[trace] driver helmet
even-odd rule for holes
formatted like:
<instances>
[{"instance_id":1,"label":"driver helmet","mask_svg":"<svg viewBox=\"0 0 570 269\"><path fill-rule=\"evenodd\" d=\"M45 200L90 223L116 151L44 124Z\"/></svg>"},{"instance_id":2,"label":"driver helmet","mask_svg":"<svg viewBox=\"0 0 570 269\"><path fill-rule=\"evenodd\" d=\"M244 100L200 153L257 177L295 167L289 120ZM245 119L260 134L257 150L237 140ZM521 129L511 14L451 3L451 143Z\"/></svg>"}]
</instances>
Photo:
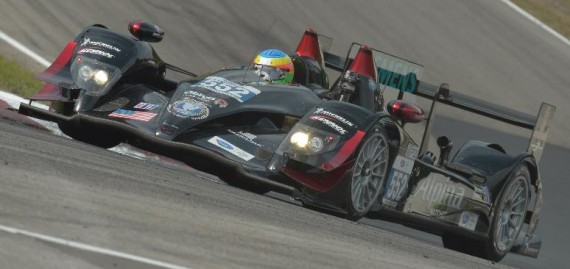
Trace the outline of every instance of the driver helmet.
<instances>
[{"instance_id":1,"label":"driver helmet","mask_svg":"<svg viewBox=\"0 0 570 269\"><path fill-rule=\"evenodd\" d=\"M292 82L294 74L294 67L291 58L287 54L280 50L274 49L268 49L263 51L254 58L253 64L253 68L256 74L266 81L271 82L283 84L289 84Z\"/></svg>"}]
</instances>

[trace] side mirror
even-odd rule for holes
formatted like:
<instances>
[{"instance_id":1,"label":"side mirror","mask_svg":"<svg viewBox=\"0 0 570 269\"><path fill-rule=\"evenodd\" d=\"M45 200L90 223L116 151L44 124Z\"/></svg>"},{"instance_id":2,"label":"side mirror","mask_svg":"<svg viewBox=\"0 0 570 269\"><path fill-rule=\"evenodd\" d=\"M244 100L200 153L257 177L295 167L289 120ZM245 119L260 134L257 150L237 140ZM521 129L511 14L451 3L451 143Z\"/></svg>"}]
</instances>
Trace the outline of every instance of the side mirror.
<instances>
[{"instance_id":1,"label":"side mirror","mask_svg":"<svg viewBox=\"0 0 570 269\"><path fill-rule=\"evenodd\" d=\"M164 36L164 32L161 28L154 24L140 20L129 22L128 28L130 33L136 38L142 41L149 42L160 42Z\"/></svg>"},{"instance_id":2,"label":"side mirror","mask_svg":"<svg viewBox=\"0 0 570 269\"><path fill-rule=\"evenodd\" d=\"M421 108L414 104L403 100L393 100L388 103L386 108L389 113L393 116L401 120L405 123L417 123L422 121L425 119L424 112Z\"/></svg>"}]
</instances>

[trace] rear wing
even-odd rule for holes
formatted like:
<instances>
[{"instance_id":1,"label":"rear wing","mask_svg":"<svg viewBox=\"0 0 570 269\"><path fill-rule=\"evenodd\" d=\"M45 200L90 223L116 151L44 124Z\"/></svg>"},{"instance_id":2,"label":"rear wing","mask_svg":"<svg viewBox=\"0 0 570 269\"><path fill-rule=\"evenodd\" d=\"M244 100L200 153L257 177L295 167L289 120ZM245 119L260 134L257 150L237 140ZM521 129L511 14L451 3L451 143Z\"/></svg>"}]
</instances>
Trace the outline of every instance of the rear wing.
<instances>
[{"instance_id":1,"label":"rear wing","mask_svg":"<svg viewBox=\"0 0 570 269\"><path fill-rule=\"evenodd\" d=\"M433 123L432 117L437 105L441 103L522 128L533 130L529 143L527 151L534 156L537 162L540 160L549 131L550 122L557 107L543 102L536 116L517 111L456 92L452 92L447 84L437 86L420 80L423 69L421 65L378 50L372 49L375 63L378 72L377 81L381 86L392 88L399 91L398 99L402 99L404 93L413 94L428 99L433 100L420 151L425 152ZM351 55L362 45L357 43L353 43L345 58L323 51L325 66L334 70L344 73L352 61Z\"/></svg>"}]
</instances>

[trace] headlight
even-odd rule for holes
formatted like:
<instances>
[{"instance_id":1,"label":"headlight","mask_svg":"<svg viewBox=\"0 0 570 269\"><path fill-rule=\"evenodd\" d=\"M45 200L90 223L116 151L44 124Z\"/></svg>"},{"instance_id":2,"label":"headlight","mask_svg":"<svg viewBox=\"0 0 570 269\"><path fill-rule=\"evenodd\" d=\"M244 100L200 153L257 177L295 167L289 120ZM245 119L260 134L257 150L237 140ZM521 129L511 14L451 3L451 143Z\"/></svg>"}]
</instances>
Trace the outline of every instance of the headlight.
<instances>
[{"instance_id":1,"label":"headlight","mask_svg":"<svg viewBox=\"0 0 570 269\"><path fill-rule=\"evenodd\" d=\"M77 87L85 90L86 94L94 96L100 96L106 94L108 91L121 76L119 68L93 59L82 57L77 57L71 65L71 72L72 78Z\"/></svg>"},{"instance_id":2,"label":"headlight","mask_svg":"<svg viewBox=\"0 0 570 269\"><path fill-rule=\"evenodd\" d=\"M107 83L109 79L109 76L107 72L103 70L99 70L94 73L93 78L94 82L98 85L103 85Z\"/></svg>"},{"instance_id":3,"label":"headlight","mask_svg":"<svg viewBox=\"0 0 570 269\"><path fill-rule=\"evenodd\" d=\"M290 140L292 144L300 148L305 148L307 144L309 139L309 135L307 133L301 132L297 132L292 135Z\"/></svg>"},{"instance_id":4,"label":"headlight","mask_svg":"<svg viewBox=\"0 0 570 269\"><path fill-rule=\"evenodd\" d=\"M297 131L291 136L290 140L291 144L299 149L303 149L308 150L308 152L313 154L321 152L325 147L325 145L329 146L329 143L336 139L332 135L324 136L316 132L315 134L311 134L306 132L301 131Z\"/></svg>"},{"instance_id":5,"label":"headlight","mask_svg":"<svg viewBox=\"0 0 570 269\"><path fill-rule=\"evenodd\" d=\"M324 145L325 144L323 139L317 136L311 138L309 144L309 150L313 153L317 153L321 151L323 149Z\"/></svg>"}]
</instances>

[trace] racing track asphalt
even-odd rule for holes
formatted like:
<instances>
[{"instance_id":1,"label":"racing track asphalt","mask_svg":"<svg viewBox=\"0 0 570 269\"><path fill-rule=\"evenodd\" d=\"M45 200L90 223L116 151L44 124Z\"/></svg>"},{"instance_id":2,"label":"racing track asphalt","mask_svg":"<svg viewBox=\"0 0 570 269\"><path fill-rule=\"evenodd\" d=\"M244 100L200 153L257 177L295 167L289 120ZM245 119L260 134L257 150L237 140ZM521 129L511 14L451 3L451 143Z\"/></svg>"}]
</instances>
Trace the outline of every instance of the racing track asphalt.
<instances>
[{"instance_id":1,"label":"racing track asphalt","mask_svg":"<svg viewBox=\"0 0 570 269\"><path fill-rule=\"evenodd\" d=\"M274 46L289 51L294 50L302 31L309 26L321 33L334 38L332 52L343 55L351 41L358 41L423 64L425 68L423 79L431 83L448 82L453 89L528 113L535 113L542 100L558 106L548 145L542 161L542 170L545 192L544 214L539 229L545 242L538 260L509 255L503 263L525 268L564 268L568 260L565 250L570 241L569 232L564 228L570 219L566 197L569 173L564 162L569 159L568 148L570 144L568 119L570 115L566 105L570 100L566 87L570 82L567 72L570 62L570 48L499 1L408 0L396 1L211 1L67 1L63 0L46 2L9 0L0 2L0 26L3 31L48 59L54 59L66 41L72 39L84 26L100 22L111 28L125 32L128 21L140 18L155 22L166 31L166 38L155 47L164 60L199 73L225 65L249 61L257 50ZM112 155L120 159L108 159L106 171L117 171L112 176L128 178L110 182L92 170L88 176L81 173L82 168L65 167L65 171L50 170L49 178L54 184L19 186L28 188L26 195L36 197L56 192L55 185L63 189L72 188L77 184L112 184L104 192L90 193L90 200L80 202L88 207L95 207L105 225L99 226L98 234L108 236L98 237L82 232L76 227L75 236L89 236L105 245L117 246L124 250L135 250L138 243L143 251L153 235L178 234L186 228L180 228L181 223L156 223L151 214L164 214L173 209L183 210L180 204L213 208L208 199L222 201L236 207L224 213L244 210L239 201L246 199L257 205L273 200L244 193L227 195L228 188L208 184L199 194L207 198L169 203L171 193L159 194L165 189L170 190L179 184L199 184L190 179L173 182L168 180L159 188L151 190L136 186L139 178L132 178L124 167L133 164L122 157ZM450 134L457 146L467 138L481 138L505 141L509 150L522 151L529 133L449 109L441 114L457 117L458 121L444 117L440 118L435 133ZM112 206L98 207L109 195L133 197L113 201L113 206L123 210L133 205L129 198L147 205L146 199L162 205L132 223L145 227L138 232L144 242L112 240L120 221L106 217L117 212L104 212ZM29 207L19 206L3 193L0 199L9 200L0 204L0 220L43 231L56 231L67 225L75 211L53 208L51 229L33 221L21 220L18 216L43 216L32 200L18 199ZM74 143L50 144L56 139L26 131L21 133L25 137L9 136L19 144L47 140L39 148L49 147L58 152L89 152L82 158L107 159L110 153ZM295 220L306 215L318 220L350 226L348 233L354 234L360 226L305 211L300 208L291 208L290 215L283 215L284 220ZM419 238L431 245L439 245L437 239L396 225L386 225L386 229ZM1 169L2 186L23 183L11 176L29 173ZM276 214L270 207L248 216L254 224ZM25 61L4 44L0 44L1 53ZM174 254L161 252L156 256L188 261L192 256L182 259ZM267 247L267 237L258 237L259 245ZM70 202L83 197L84 192L68 197ZM208 259L212 253L199 253L198 258ZM295 233L302 234L305 228L295 225ZM29 63L29 67L37 71L41 69L37 64ZM206 247L186 246L204 251ZM292 263L304 258L293 256ZM33 165L24 167L31 169L40 173ZM111 186L123 186L114 192ZM28 161L26 157L8 156ZM351 245L348 249L356 248L360 245ZM275 18L276 24L268 31ZM162 173L171 173L156 167ZM480 125L493 127L488 130ZM475 125L464 123L471 120ZM80 159L92 163L96 161Z\"/></svg>"}]
</instances>

